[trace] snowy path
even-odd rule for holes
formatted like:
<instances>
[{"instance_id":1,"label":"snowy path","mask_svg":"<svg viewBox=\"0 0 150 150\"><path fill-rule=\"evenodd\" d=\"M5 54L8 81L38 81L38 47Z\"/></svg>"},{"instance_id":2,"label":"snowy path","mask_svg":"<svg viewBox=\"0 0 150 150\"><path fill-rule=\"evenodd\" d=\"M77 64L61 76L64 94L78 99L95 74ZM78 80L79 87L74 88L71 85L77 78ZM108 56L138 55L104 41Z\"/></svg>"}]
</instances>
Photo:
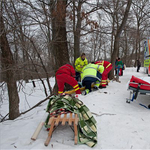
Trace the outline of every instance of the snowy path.
<instances>
[{"instance_id":1,"label":"snowy path","mask_svg":"<svg viewBox=\"0 0 150 150\"><path fill-rule=\"evenodd\" d=\"M85 96L81 95L79 97L87 106L93 114L97 121L98 139L98 143L93 149L150 149L150 138L149 134L150 130L150 110L147 109L139 105L139 103L146 105L150 104L150 95L139 95L136 101L130 104L126 103L126 100L129 96L129 91L127 91L127 84L130 79L132 75L139 77L148 76L143 72L142 67L139 73L136 72L136 68L127 68L124 72L124 76L121 76L120 79L121 83L111 81L106 89L101 89ZM71 129L67 126L60 126L55 130L50 143L47 147L43 146L47 136L47 131L43 128L36 141L29 140L38 124L41 120L48 102L44 102L41 106L26 114L21 116L15 120L11 121L6 121L0 124L0 150L7 149L64 149L91 149L85 145L74 145L74 134ZM28 96L27 99L32 106L36 99L40 100L44 99L44 95L38 91L34 90L33 95L35 96ZM23 100L24 98L23 96L21 106L22 110L26 108L23 107L27 106ZM8 107L8 104L3 107L2 105L1 111L5 112L6 106ZM29 83L28 87L32 86ZM37 97L34 95L40 95Z\"/></svg>"}]
</instances>

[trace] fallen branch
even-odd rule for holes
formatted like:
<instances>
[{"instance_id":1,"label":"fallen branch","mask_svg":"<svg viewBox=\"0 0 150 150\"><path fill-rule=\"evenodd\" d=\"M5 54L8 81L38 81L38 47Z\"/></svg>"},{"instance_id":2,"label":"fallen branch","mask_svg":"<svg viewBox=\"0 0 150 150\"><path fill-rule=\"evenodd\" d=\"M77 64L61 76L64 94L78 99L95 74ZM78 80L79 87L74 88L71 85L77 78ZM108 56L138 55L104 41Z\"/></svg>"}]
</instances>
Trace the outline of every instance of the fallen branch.
<instances>
[{"instance_id":1,"label":"fallen branch","mask_svg":"<svg viewBox=\"0 0 150 150\"><path fill-rule=\"evenodd\" d=\"M10 114L8 113L9 114L5 115L6 116L2 118L0 122L3 122L5 118Z\"/></svg>"},{"instance_id":2,"label":"fallen branch","mask_svg":"<svg viewBox=\"0 0 150 150\"><path fill-rule=\"evenodd\" d=\"M117 114L113 114L107 113L99 114L92 112L91 113L97 116L110 115L115 115Z\"/></svg>"},{"instance_id":3,"label":"fallen branch","mask_svg":"<svg viewBox=\"0 0 150 150\"><path fill-rule=\"evenodd\" d=\"M31 108L21 113L20 114L19 116L28 112L37 107L44 102L49 99L52 95L51 95L47 97L46 98L35 105ZM9 115L9 113L4 117L2 118L0 122L3 122L5 118ZM7 120L9 120L8 118Z\"/></svg>"},{"instance_id":4,"label":"fallen branch","mask_svg":"<svg viewBox=\"0 0 150 150\"><path fill-rule=\"evenodd\" d=\"M47 97L46 98L35 105L31 108L24 112L20 113L20 115L24 114L37 107L44 102L49 99L52 95L51 95Z\"/></svg>"}]
</instances>

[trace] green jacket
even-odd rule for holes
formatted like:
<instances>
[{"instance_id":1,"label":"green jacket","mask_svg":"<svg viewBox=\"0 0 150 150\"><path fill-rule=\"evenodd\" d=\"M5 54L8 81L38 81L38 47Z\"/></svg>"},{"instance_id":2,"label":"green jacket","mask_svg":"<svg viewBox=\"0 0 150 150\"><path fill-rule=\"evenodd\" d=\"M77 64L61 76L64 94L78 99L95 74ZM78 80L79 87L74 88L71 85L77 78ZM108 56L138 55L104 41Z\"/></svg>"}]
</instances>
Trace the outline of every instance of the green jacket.
<instances>
[{"instance_id":1,"label":"green jacket","mask_svg":"<svg viewBox=\"0 0 150 150\"><path fill-rule=\"evenodd\" d=\"M81 72L83 68L80 67L83 66L83 67L87 65L88 63L87 59L85 57L85 60L82 60L80 56L79 58L76 59L75 64L75 69L77 72Z\"/></svg>"},{"instance_id":2,"label":"green jacket","mask_svg":"<svg viewBox=\"0 0 150 150\"><path fill-rule=\"evenodd\" d=\"M97 77L97 71L98 71L102 74L104 70L104 67L102 65L92 64L91 63L87 65L83 68L81 75L81 80L82 80L86 77L93 77L99 79L97 80L101 80Z\"/></svg>"},{"instance_id":3,"label":"green jacket","mask_svg":"<svg viewBox=\"0 0 150 150\"><path fill-rule=\"evenodd\" d=\"M120 66L118 67L123 68L123 63L120 59L119 61L117 61L116 65L117 67Z\"/></svg>"}]
</instances>

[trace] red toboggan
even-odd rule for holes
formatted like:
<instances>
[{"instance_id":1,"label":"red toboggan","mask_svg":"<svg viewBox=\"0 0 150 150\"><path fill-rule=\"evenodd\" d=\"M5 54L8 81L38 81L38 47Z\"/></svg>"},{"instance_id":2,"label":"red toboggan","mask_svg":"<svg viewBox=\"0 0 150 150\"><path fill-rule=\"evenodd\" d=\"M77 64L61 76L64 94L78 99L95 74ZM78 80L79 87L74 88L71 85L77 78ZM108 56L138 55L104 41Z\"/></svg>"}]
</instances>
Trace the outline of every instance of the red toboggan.
<instances>
[{"instance_id":1,"label":"red toboggan","mask_svg":"<svg viewBox=\"0 0 150 150\"><path fill-rule=\"evenodd\" d=\"M133 89L134 87L136 91L138 89L142 92L147 92L145 93L150 92L150 83L143 80L134 76L132 76L132 77L129 84L129 88Z\"/></svg>"},{"instance_id":2,"label":"red toboggan","mask_svg":"<svg viewBox=\"0 0 150 150\"><path fill-rule=\"evenodd\" d=\"M130 101L134 101L134 98L136 101L136 99L139 93L140 94L150 95L150 77L146 77L142 79L138 78L134 76L132 76L128 85L128 90L130 90L130 98L126 100L128 101L125 102L130 103ZM147 107L150 108L150 105Z\"/></svg>"}]
</instances>

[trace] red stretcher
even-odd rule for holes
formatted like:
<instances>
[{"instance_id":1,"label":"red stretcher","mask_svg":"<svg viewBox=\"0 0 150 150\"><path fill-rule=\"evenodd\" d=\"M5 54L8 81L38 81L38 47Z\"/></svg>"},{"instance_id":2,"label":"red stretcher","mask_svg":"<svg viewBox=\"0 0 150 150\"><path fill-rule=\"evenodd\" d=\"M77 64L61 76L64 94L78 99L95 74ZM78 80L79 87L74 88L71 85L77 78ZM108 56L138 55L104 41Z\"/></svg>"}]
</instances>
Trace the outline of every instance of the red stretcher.
<instances>
[{"instance_id":1,"label":"red stretcher","mask_svg":"<svg viewBox=\"0 0 150 150\"><path fill-rule=\"evenodd\" d=\"M130 101L134 101L135 98L135 101L139 93L142 94L146 95L150 95L150 77L146 77L147 80L141 79L134 76L132 76L129 83L128 88L129 91L130 89L130 98L126 100L128 101L125 102L130 103ZM149 108L150 110L150 105L149 104L147 108ZM140 105L142 105L141 103ZM144 104L143 106L145 106Z\"/></svg>"}]
</instances>

